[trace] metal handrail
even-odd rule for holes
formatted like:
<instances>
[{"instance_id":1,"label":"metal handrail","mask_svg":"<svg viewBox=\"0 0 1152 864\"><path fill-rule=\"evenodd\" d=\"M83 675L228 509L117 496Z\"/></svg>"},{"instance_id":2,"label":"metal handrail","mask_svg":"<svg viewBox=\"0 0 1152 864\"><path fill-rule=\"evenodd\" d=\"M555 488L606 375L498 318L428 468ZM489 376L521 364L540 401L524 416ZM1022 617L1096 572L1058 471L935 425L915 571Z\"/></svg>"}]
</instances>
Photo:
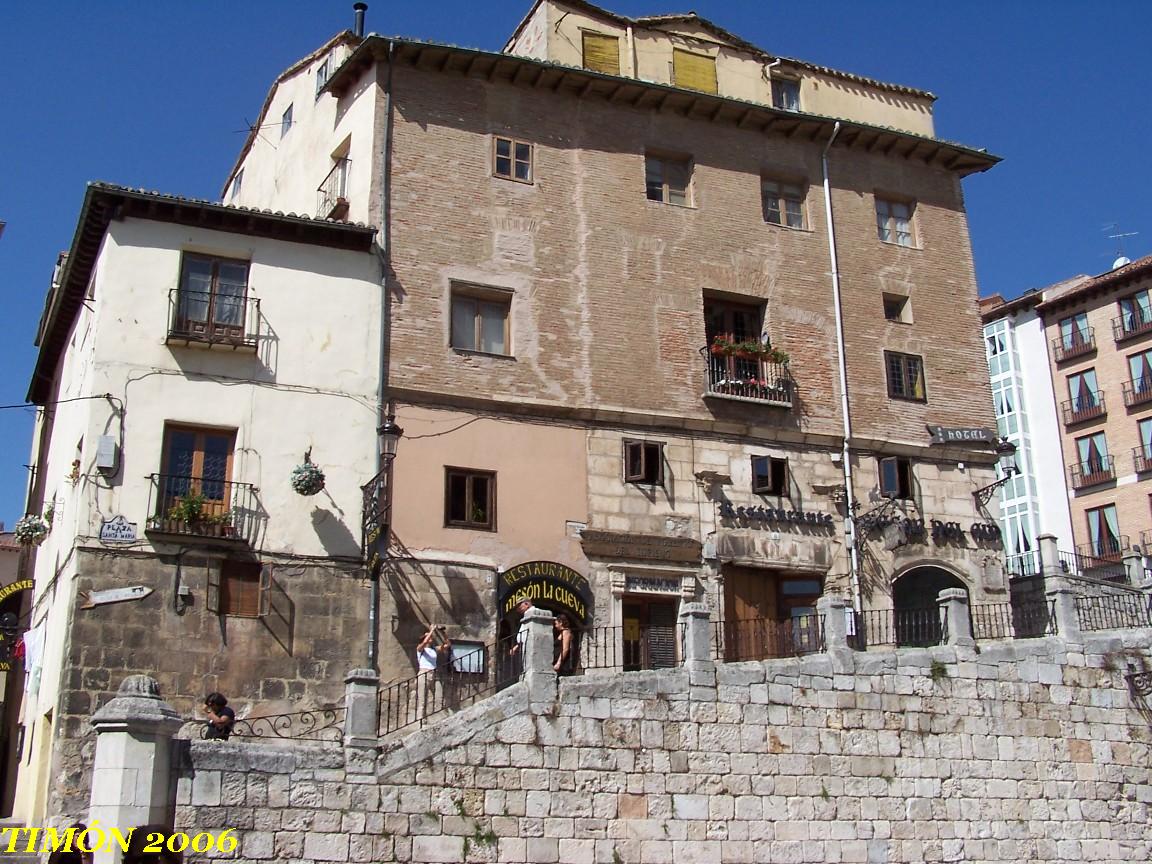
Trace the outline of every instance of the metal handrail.
<instances>
[{"instance_id":1,"label":"metal handrail","mask_svg":"<svg viewBox=\"0 0 1152 864\"><path fill-rule=\"evenodd\" d=\"M1104 416L1107 412L1104 390L1098 390L1089 397L1065 400L1060 404L1065 425L1072 425Z\"/></svg>"},{"instance_id":2,"label":"metal handrail","mask_svg":"<svg viewBox=\"0 0 1152 864\"><path fill-rule=\"evenodd\" d=\"M1052 340L1053 354L1057 363L1095 351L1096 347L1093 327L1076 328L1070 333L1071 338L1066 338L1062 335Z\"/></svg>"},{"instance_id":3,"label":"metal handrail","mask_svg":"<svg viewBox=\"0 0 1152 864\"><path fill-rule=\"evenodd\" d=\"M1075 463L1069 466L1071 485L1073 489L1079 489L1116 479L1113 461L1107 454L1101 456L1082 462Z\"/></svg>"},{"instance_id":4,"label":"metal handrail","mask_svg":"<svg viewBox=\"0 0 1152 864\"><path fill-rule=\"evenodd\" d=\"M259 520L257 489L253 484L200 476L165 474L151 474L148 478L151 484L148 507L147 529L158 533L242 541L250 543L254 540ZM201 502L197 511L185 506L192 497Z\"/></svg>"},{"instance_id":5,"label":"metal handrail","mask_svg":"<svg viewBox=\"0 0 1152 864\"><path fill-rule=\"evenodd\" d=\"M947 632L947 610L937 606L895 610L864 610L854 614L854 633L849 635L849 646L857 650L865 650L871 646L926 647L940 644L945 640Z\"/></svg>"},{"instance_id":6,"label":"metal handrail","mask_svg":"<svg viewBox=\"0 0 1152 864\"><path fill-rule=\"evenodd\" d=\"M713 354L709 345L699 350L704 360L706 373L706 388L705 395L752 402L774 406L791 408L794 402L795 382L789 364L772 361L764 357L737 353Z\"/></svg>"},{"instance_id":7,"label":"metal handrail","mask_svg":"<svg viewBox=\"0 0 1152 864\"><path fill-rule=\"evenodd\" d=\"M236 350L246 349L255 350L259 341L260 299L245 292L240 296L211 291L193 291L179 288L169 290L169 324L166 342L171 343L201 343L226 346Z\"/></svg>"},{"instance_id":8,"label":"metal handrail","mask_svg":"<svg viewBox=\"0 0 1152 864\"><path fill-rule=\"evenodd\" d=\"M1148 312L1137 306L1131 312L1123 314L1112 319L1112 325L1114 341L1119 342L1145 332L1152 330L1152 311Z\"/></svg>"},{"instance_id":9,"label":"metal handrail","mask_svg":"<svg viewBox=\"0 0 1152 864\"><path fill-rule=\"evenodd\" d=\"M337 212L342 208L346 211L348 204L348 179L351 160L344 158L335 160L332 168L318 187L317 217L321 219L338 218L343 215Z\"/></svg>"},{"instance_id":10,"label":"metal handrail","mask_svg":"<svg viewBox=\"0 0 1152 864\"><path fill-rule=\"evenodd\" d=\"M782 619L759 618L711 621L714 657L721 662L739 662L782 658L820 652L825 649L824 615L814 614Z\"/></svg>"}]
</instances>

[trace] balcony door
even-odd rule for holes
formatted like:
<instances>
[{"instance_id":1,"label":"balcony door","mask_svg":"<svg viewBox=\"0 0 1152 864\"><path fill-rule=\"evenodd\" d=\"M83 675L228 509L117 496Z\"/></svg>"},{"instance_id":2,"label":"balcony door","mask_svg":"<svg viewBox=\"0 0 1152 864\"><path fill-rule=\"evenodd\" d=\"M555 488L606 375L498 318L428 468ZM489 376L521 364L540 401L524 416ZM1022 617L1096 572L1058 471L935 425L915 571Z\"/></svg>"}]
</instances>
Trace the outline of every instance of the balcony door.
<instances>
[{"instance_id":1,"label":"balcony door","mask_svg":"<svg viewBox=\"0 0 1152 864\"><path fill-rule=\"evenodd\" d=\"M175 506L190 497L202 498L202 512L205 517L219 516L230 508L230 492L235 436L235 431L172 425L165 427L164 445L161 472L158 516L164 516Z\"/></svg>"},{"instance_id":2,"label":"balcony door","mask_svg":"<svg viewBox=\"0 0 1152 864\"><path fill-rule=\"evenodd\" d=\"M678 601L670 598L625 597L622 604L623 618L623 670L629 671L675 667L678 661L677 628Z\"/></svg>"},{"instance_id":3,"label":"balcony door","mask_svg":"<svg viewBox=\"0 0 1152 864\"><path fill-rule=\"evenodd\" d=\"M208 340L243 339L248 268L248 262L186 254L183 260L175 328L178 332Z\"/></svg>"}]
</instances>

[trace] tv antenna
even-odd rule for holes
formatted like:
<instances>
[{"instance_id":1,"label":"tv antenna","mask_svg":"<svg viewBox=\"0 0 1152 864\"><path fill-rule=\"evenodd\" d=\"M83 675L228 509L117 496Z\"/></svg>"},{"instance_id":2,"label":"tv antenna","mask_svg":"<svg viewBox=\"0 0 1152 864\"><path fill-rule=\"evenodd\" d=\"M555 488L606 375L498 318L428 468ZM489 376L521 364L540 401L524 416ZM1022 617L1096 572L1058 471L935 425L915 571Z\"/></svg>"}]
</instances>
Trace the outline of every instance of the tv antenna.
<instances>
[{"instance_id":1,"label":"tv antenna","mask_svg":"<svg viewBox=\"0 0 1152 864\"><path fill-rule=\"evenodd\" d=\"M1117 256L1112 265L1112 269L1116 269L1132 262L1124 253L1124 238L1138 236L1139 232L1119 232L1119 223L1110 223L1101 230L1112 231L1117 233L1107 234L1108 239L1117 240Z\"/></svg>"}]
</instances>

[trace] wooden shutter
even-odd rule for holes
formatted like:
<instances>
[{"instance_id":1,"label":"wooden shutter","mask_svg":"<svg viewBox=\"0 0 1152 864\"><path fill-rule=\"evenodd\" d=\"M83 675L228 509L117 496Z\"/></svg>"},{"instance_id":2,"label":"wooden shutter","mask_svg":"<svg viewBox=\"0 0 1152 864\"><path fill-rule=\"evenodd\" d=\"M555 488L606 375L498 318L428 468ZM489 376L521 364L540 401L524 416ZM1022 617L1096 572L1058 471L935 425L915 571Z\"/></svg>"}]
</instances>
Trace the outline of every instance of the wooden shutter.
<instances>
[{"instance_id":1,"label":"wooden shutter","mask_svg":"<svg viewBox=\"0 0 1152 864\"><path fill-rule=\"evenodd\" d=\"M675 86L698 90L709 93L717 93L717 84L715 58L709 56L692 53L678 49L673 49L673 77Z\"/></svg>"},{"instance_id":2,"label":"wooden shutter","mask_svg":"<svg viewBox=\"0 0 1152 864\"><path fill-rule=\"evenodd\" d=\"M675 603L653 603L648 606L649 626L647 633L649 668L655 669L676 667L677 663L676 624L677 608Z\"/></svg>"},{"instance_id":3,"label":"wooden shutter","mask_svg":"<svg viewBox=\"0 0 1152 864\"><path fill-rule=\"evenodd\" d=\"M222 614L243 617L261 617L261 591L264 581L264 571L259 562L242 561L227 559L221 564L220 609Z\"/></svg>"},{"instance_id":4,"label":"wooden shutter","mask_svg":"<svg viewBox=\"0 0 1152 864\"><path fill-rule=\"evenodd\" d=\"M590 70L615 75L620 75L619 41L617 37L597 33L583 32L583 67Z\"/></svg>"}]
</instances>

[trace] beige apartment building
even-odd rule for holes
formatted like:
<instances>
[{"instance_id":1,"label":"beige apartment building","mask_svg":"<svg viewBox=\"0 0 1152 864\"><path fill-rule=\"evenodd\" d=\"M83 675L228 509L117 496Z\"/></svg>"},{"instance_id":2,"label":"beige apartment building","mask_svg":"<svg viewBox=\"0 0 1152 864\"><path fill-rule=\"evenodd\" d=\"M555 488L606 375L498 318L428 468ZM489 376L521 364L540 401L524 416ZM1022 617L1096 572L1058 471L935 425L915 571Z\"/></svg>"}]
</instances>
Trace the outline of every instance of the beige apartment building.
<instances>
[{"instance_id":1,"label":"beige apartment building","mask_svg":"<svg viewBox=\"0 0 1152 864\"><path fill-rule=\"evenodd\" d=\"M1095 277L1080 277L1036 307L1045 328L1054 393L1058 404L1060 441L1064 458L1073 529L1078 553L1095 558L1118 559L1125 550L1152 542L1152 383L1152 256L1129 263L1121 261L1115 269Z\"/></svg>"},{"instance_id":2,"label":"beige apartment building","mask_svg":"<svg viewBox=\"0 0 1152 864\"><path fill-rule=\"evenodd\" d=\"M693 14L630 19L582 2L540 0L499 53L375 35L344 34L279 77L224 189L234 203L378 224L386 276L387 392L405 434L394 464L394 545L384 599L381 665L387 678L412 670L411 649L428 621L446 624L460 637L483 642L506 630L513 598L523 592L576 617L581 627L617 627L634 664L657 663L677 651L670 636L680 600L706 597L725 618L782 622L809 614L821 592L844 592L860 609L931 606L940 587L964 587L975 599L1006 596L994 516L975 493L995 481L994 428L961 180L998 162L987 153L934 138L931 94L769 54Z\"/></svg>"}]
</instances>

